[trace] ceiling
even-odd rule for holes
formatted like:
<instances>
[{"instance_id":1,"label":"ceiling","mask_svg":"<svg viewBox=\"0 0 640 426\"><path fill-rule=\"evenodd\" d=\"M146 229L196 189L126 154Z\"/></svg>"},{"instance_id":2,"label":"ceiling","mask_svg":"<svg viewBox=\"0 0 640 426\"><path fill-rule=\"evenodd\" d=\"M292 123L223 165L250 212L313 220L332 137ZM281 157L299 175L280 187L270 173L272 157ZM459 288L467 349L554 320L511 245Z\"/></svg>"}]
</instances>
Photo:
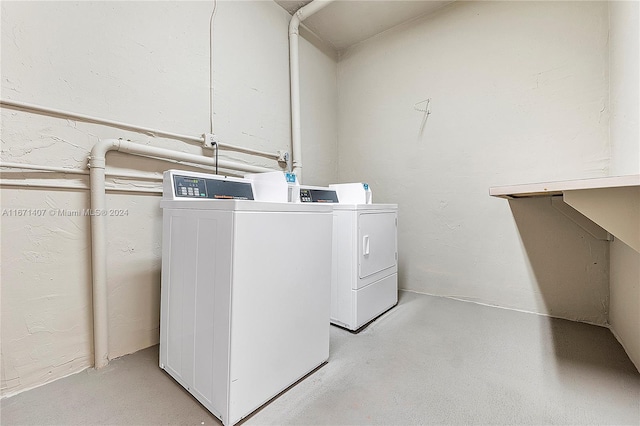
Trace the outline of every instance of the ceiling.
<instances>
[{"instance_id":1,"label":"ceiling","mask_svg":"<svg viewBox=\"0 0 640 426\"><path fill-rule=\"evenodd\" d=\"M423 0L336 0L304 21L304 25L326 43L332 46L336 51L340 51L393 27L416 17L432 12L453 1ZM293 13L301 7L308 4L311 0L274 0L278 4L290 13Z\"/></svg>"}]
</instances>

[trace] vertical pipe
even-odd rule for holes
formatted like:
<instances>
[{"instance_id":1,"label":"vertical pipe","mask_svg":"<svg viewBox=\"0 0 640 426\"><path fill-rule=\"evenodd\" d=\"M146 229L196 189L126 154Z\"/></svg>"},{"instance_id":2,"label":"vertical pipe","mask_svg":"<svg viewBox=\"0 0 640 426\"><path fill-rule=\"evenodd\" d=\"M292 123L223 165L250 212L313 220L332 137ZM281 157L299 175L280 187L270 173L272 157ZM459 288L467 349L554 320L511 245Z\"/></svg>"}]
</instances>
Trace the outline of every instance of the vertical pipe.
<instances>
[{"instance_id":1,"label":"vertical pipe","mask_svg":"<svg viewBox=\"0 0 640 426\"><path fill-rule=\"evenodd\" d=\"M213 26L217 8L217 0L213 0L213 8L211 13L209 26L210 34L209 41L210 45L209 53L210 59L209 66L210 88L209 86L210 114L210 133L215 135L214 122L214 77L213 79L214 71L214 30ZM216 153L217 151L217 145L216 147Z\"/></svg>"},{"instance_id":2,"label":"vertical pipe","mask_svg":"<svg viewBox=\"0 0 640 426\"><path fill-rule=\"evenodd\" d=\"M299 90L300 86L299 79L299 65L298 28L300 21L297 14L294 14L290 22L289 31L290 69L290 85L291 119L292 155L292 171L298 176L298 182L302 182L302 164L301 141L300 106L300 95Z\"/></svg>"},{"instance_id":3,"label":"vertical pipe","mask_svg":"<svg viewBox=\"0 0 640 426\"><path fill-rule=\"evenodd\" d=\"M105 169L93 165L90 171L91 187L91 206L92 214L91 219L92 255L93 294L92 298L93 302L94 357L96 370L108 364L108 321L106 283L107 278L105 257L103 253L99 252L98 248L106 247L106 218L99 214L105 207L103 194L105 189Z\"/></svg>"},{"instance_id":4,"label":"vertical pipe","mask_svg":"<svg viewBox=\"0 0 640 426\"><path fill-rule=\"evenodd\" d=\"M92 150L89 163L90 171L90 198L91 204L92 284L94 347L94 367L98 369L108 365L108 318L107 295L107 262L106 258L107 236L106 223L107 217L100 214L106 209L105 182L106 153L111 150L117 150L120 142L116 140L109 140L96 144Z\"/></svg>"},{"instance_id":5,"label":"vertical pipe","mask_svg":"<svg viewBox=\"0 0 640 426\"><path fill-rule=\"evenodd\" d=\"M302 154L300 112L300 94L299 71L299 47L298 43L299 31L299 25L303 20L330 4L333 0L315 0L298 10L292 17L289 26L289 32L290 78L291 124L292 150L292 162L293 172L298 176L298 181L302 183Z\"/></svg>"}]
</instances>

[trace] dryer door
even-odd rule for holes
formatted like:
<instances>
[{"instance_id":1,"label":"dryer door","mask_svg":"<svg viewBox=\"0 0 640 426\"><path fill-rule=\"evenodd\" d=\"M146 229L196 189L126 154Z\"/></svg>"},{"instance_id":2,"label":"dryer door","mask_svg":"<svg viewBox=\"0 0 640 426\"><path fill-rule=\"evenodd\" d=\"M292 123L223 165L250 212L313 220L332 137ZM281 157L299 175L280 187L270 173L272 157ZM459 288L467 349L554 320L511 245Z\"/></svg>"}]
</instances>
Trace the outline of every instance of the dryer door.
<instances>
[{"instance_id":1,"label":"dryer door","mask_svg":"<svg viewBox=\"0 0 640 426\"><path fill-rule=\"evenodd\" d=\"M360 213L358 216L358 240L359 278L365 278L384 270L395 266L397 262L397 230L396 219L397 215L395 211L393 212L382 212Z\"/></svg>"}]
</instances>

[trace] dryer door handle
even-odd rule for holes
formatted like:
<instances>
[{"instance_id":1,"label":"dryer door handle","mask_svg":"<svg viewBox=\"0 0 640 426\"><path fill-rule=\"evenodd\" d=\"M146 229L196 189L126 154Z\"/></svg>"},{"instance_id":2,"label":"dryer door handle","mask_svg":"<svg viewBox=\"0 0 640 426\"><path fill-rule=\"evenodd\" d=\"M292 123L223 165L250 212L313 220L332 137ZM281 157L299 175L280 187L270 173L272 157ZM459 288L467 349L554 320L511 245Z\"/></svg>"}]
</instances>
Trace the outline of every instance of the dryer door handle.
<instances>
[{"instance_id":1,"label":"dryer door handle","mask_svg":"<svg viewBox=\"0 0 640 426\"><path fill-rule=\"evenodd\" d=\"M364 237L363 235L363 249L362 251L364 256L368 256L370 253L370 242L369 235L365 235Z\"/></svg>"}]
</instances>

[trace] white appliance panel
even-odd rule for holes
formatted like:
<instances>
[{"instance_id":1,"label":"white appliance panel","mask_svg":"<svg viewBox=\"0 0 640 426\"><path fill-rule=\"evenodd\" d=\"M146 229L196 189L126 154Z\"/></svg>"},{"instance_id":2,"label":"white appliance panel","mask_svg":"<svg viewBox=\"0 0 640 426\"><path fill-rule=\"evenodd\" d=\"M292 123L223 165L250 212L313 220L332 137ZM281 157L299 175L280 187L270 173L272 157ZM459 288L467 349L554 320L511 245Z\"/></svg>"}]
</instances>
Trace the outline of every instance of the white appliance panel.
<instances>
[{"instance_id":1,"label":"white appliance panel","mask_svg":"<svg viewBox=\"0 0 640 426\"><path fill-rule=\"evenodd\" d=\"M360 327L387 310L397 304L397 272L384 278L354 292L354 299L353 301L356 306L355 312L356 312L355 324L356 328Z\"/></svg>"},{"instance_id":2,"label":"white appliance panel","mask_svg":"<svg viewBox=\"0 0 640 426\"><path fill-rule=\"evenodd\" d=\"M354 307L352 303L351 289L357 287L357 229L356 214L351 211L346 211L334 210L335 225L334 227L335 249L333 253L333 259L334 279L331 283L332 290L331 313L331 321L341 323L338 325L350 324Z\"/></svg>"},{"instance_id":3,"label":"white appliance panel","mask_svg":"<svg viewBox=\"0 0 640 426\"><path fill-rule=\"evenodd\" d=\"M323 215L287 213L277 214L246 212L240 212L235 215L234 286L232 291L233 309L232 314L230 390L230 422L234 423L266 402L275 395L327 360L329 355L329 330L328 325L330 300L331 256L332 214ZM288 263L284 266L281 260L284 255Z\"/></svg>"},{"instance_id":4,"label":"white appliance panel","mask_svg":"<svg viewBox=\"0 0 640 426\"><path fill-rule=\"evenodd\" d=\"M168 372L206 407L221 419L226 417L225 408L228 398L227 380L217 380L228 376L228 343L230 286L215 286L213 281L229 283L230 275L232 213L223 211L207 212L193 210L165 209L163 241L162 287L160 364Z\"/></svg>"},{"instance_id":5,"label":"white appliance panel","mask_svg":"<svg viewBox=\"0 0 640 426\"><path fill-rule=\"evenodd\" d=\"M221 178L203 174L194 174L198 178L190 182L188 172L170 171L165 173L163 200L163 248L161 306L160 366L227 426L235 424L327 360L329 353L330 280L332 275L333 214L330 206L238 200L219 200L175 192L173 176L187 174L185 184L195 184L218 188L208 180Z\"/></svg>"},{"instance_id":6,"label":"white appliance panel","mask_svg":"<svg viewBox=\"0 0 640 426\"><path fill-rule=\"evenodd\" d=\"M359 277L364 278L368 277L376 273L395 266L397 262L396 227L396 218L397 216L395 212L381 212L377 213L360 213L358 220L358 232L359 244L358 251Z\"/></svg>"}]
</instances>

